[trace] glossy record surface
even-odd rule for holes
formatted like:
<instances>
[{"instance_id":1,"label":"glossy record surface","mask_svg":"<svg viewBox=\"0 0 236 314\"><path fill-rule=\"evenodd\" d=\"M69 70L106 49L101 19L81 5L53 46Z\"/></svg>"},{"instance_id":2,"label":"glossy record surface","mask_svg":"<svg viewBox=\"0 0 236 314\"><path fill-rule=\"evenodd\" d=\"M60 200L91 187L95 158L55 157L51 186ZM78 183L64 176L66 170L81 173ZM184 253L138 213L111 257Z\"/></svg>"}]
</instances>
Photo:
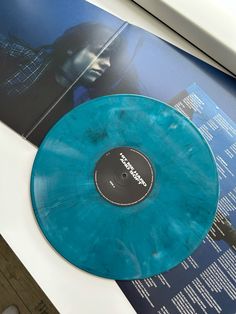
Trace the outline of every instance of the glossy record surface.
<instances>
[{"instance_id":1,"label":"glossy record surface","mask_svg":"<svg viewBox=\"0 0 236 314\"><path fill-rule=\"evenodd\" d=\"M31 194L33 207L39 224L44 234L53 247L66 259L80 268L96 275L114 279L133 279L149 277L170 269L182 261L194 251L204 238L212 224L217 205L218 195L218 180L216 167L209 147L192 123L172 108L153 99L132 95L115 95L95 99L74 109L63 117L49 132L38 151L33 167L31 181ZM135 205L121 207L108 202L97 192L94 181L94 171L96 163L103 154L114 147L130 146L145 154L152 164L155 174L155 180L151 193L142 201Z\"/></svg>"}]
</instances>

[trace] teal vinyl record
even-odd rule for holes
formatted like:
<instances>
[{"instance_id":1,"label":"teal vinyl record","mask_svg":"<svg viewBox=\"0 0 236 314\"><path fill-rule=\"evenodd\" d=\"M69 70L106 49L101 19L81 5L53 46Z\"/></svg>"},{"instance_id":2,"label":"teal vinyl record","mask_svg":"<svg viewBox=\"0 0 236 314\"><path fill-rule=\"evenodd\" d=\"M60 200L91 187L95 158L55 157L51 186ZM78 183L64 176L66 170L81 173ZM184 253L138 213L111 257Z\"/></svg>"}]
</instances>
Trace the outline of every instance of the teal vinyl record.
<instances>
[{"instance_id":1,"label":"teal vinyl record","mask_svg":"<svg viewBox=\"0 0 236 314\"><path fill-rule=\"evenodd\" d=\"M154 99L136 95L111 95L89 101L67 113L49 132L39 148L33 165L31 179L31 196L34 212L42 232L55 250L67 260L79 268L95 275L118 280L140 279L159 274L172 268L191 255L205 237L213 222L217 207L219 188L217 170L213 155L207 143L192 122L170 106Z\"/></svg>"}]
</instances>

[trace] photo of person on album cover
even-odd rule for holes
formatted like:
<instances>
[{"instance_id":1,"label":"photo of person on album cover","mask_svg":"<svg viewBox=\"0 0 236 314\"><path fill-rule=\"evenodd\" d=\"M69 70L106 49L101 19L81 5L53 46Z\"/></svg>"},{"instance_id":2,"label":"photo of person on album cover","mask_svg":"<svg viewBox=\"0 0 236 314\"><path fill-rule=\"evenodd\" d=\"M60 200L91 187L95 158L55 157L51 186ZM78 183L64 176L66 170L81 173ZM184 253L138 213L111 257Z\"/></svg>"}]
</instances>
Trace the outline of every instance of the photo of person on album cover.
<instances>
[{"instance_id":1,"label":"photo of person on album cover","mask_svg":"<svg viewBox=\"0 0 236 314\"><path fill-rule=\"evenodd\" d=\"M117 50L119 44L118 40L112 41L104 48L107 42L113 36L114 32L106 26L98 23L82 23L65 31L63 35L56 39L52 45L42 46L35 49L31 48L28 44L15 38L7 37L0 35L0 82L1 110L1 117L6 121L10 123L12 127L22 134L29 129L37 118L47 110L58 98L66 90L77 80L81 88L80 93L84 93L84 98L86 98L86 90L94 84L106 71L111 65L111 57L115 50ZM67 105L73 107L73 102L71 98ZM23 117L24 124L19 120L19 115Z\"/></svg>"},{"instance_id":2,"label":"photo of person on album cover","mask_svg":"<svg viewBox=\"0 0 236 314\"><path fill-rule=\"evenodd\" d=\"M23 5L21 1L12 8L11 1L3 2L0 16L0 120L34 144L38 146L52 126L68 111L90 99L101 96L113 94L141 94L171 104L171 100L188 86L196 82L199 86L203 86L209 96L217 94L214 98L220 103L224 103L229 107L234 101L235 90L232 78L228 77L212 68L208 69L204 63L142 29L127 23L81 0L75 2L62 0L55 1L35 0L29 10L29 6Z\"/></svg>"},{"instance_id":3,"label":"photo of person on album cover","mask_svg":"<svg viewBox=\"0 0 236 314\"><path fill-rule=\"evenodd\" d=\"M112 83L117 82L118 78L129 62L129 58L121 57L125 53L124 40L120 34L127 25L127 23L122 24L116 31L100 23L93 23L87 22L69 28L50 45L45 45L34 49L24 42L16 38L0 35L0 82L1 118L16 131L26 137L31 136L30 140L38 145L52 125L62 116L74 107L91 98L107 93L107 87L111 89ZM138 93L138 88L134 88L136 76L123 82L122 92L129 92ZM53 115L48 114L53 110Z\"/></svg>"}]
</instances>

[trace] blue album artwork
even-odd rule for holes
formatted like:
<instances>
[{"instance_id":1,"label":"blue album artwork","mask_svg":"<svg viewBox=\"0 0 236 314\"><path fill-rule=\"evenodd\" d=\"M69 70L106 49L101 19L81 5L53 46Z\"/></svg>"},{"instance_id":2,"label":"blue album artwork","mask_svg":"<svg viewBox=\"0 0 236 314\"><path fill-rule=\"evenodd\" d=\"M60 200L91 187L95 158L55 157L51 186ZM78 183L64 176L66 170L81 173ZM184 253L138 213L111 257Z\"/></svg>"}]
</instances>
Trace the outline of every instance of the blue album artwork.
<instances>
[{"instance_id":1,"label":"blue album artwork","mask_svg":"<svg viewBox=\"0 0 236 314\"><path fill-rule=\"evenodd\" d=\"M201 61L153 35L141 29L131 25L84 1L54 1L38 0L26 5L25 1L11 1L1 2L0 23L0 85L0 119L35 144L39 145L50 128L67 112L84 102L95 97L113 94L140 94L152 97L167 103L182 90L194 82L204 87L207 93L218 103L222 103L227 113L234 114L231 108L235 98L235 80Z\"/></svg>"},{"instance_id":2,"label":"blue album artwork","mask_svg":"<svg viewBox=\"0 0 236 314\"><path fill-rule=\"evenodd\" d=\"M82 87L84 91L91 87L103 75L110 66L110 55L113 50L119 53L118 48L119 44L115 40L123 29L124 22L101 10L83 1L55 1L37 0L30 3L23 1L7 1L1 2L0 19L0 99L1 102L0 115L1 120L26 137L28 132L43 120L52 109L76 81L81 81L75 86ZM61 116L73 107L72 95L70 92L64 99L64 107L60 112Z\"/></svg>"}]
</instances>

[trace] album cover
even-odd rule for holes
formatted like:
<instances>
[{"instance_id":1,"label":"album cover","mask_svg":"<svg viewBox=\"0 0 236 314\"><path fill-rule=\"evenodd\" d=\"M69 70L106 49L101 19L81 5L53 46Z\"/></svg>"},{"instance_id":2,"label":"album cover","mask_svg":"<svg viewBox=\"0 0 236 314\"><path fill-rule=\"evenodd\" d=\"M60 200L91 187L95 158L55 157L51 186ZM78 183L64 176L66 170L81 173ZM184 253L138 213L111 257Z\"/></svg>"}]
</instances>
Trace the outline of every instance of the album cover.
<instances>
[{"instance_id":1,"label":"album cover","mask_svg":"<svg viewBox=\"0 0 236 314\"><path fill-rule=\"evenodd\" d=\"M103 95L118 93L130 93L146 95L167 102L187 86L194 82L198 83L214 99L225 106L228 112L234 103L235 90L234 86L235 82L232 78L211 67L168 43L145 31L129 24L90 4L83 1L44 1L35 0L30 4L20 1L10 1L1 3L0 38L0 57L1 61L0 78L0 97L1 103L0 114L1 120L35 144L39 145L47 132L59 118L74 107L92 98Z\"/></svg>"},{"instance_id":2,"label":"album cover","mask_svg":"<svg viewBox=\"0 0 236 314\"><path fill-rule=\"evenodd\" d=\"M218 169L221 178L221 206L216 223L203 244L195 254L172 271L144 281L117 282L138 313L175 313L191 309L192 313L221 313L225 307L229 314L234 313L236 294L236 278L232 268L236 260L235 243L235 177L235 126L232 120L236 120L236 96L235 79L225 74L161 39L135 26L131 25L92 5L83 1L63 0L35 0L31 2L9 0L1 2L0 9L0 120L38 147L52 126L66 113L85 102L99 96L124 93L149 96L172 105L185 114L195 123L211 146L216 157Z\"/></svg>"}]
</instances>

